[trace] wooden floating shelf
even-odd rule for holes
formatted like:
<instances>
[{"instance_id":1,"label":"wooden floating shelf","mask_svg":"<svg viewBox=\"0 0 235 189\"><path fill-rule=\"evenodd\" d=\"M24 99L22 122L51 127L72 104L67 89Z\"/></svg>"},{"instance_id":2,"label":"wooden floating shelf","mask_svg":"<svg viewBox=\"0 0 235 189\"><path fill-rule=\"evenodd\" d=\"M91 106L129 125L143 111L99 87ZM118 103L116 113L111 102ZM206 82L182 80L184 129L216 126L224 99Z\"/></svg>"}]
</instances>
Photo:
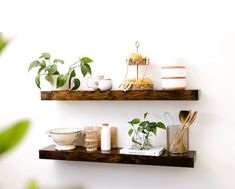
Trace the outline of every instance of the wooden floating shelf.
<instances>
[{"instance_id":1,"label":"wooden floating shelf","mask_svg":"<svg viewBox=\"0 0 235 189\"><path fill-rule=\"evenodd\" d=\"M55 150L55 145L52 145L47 147L40 150L39 151L39 158L42 159L61 160L76 161L95 162L108 163L131 164L146 165L165 166L182 167L186 167L193 168L196 158L196 153L195 151L191 151L185 156L170 156L166 151L160 156L150 156L138 155L120 154L120 149L112 149L111 151L105 152L98 150L94 152L87 152L85 148L81 147L77 147L75 150L63 151L59 151Z\"/></svg>"},{"instance_id":2,"label":"wooden floating shelf","mask_svg":"<svg viewBox=\"0 0 235 189\"><path fill-rule=\"evenodd\" d=\"M99 91L41 91L41 100L193 100L191 101L199 100L199 90L177 90L173 91L165 90L151 90L129 91L125 92L118 90L114 91L107 91L103 92Z\"/></svg>"}]
</instances>

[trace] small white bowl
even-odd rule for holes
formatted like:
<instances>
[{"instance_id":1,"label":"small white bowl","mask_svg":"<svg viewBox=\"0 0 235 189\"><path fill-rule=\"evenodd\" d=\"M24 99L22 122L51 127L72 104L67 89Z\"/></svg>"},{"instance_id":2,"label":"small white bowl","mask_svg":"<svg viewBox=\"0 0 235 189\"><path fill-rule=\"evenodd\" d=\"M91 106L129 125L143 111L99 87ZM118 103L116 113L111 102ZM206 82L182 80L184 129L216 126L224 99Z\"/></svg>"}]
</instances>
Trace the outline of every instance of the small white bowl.
<instances>
[{"instance_id":1,"label":"small white bowl","mask_svg":"<svg viewBox=\"0 0 235 189\"><path fill-rule=\"evenodd\" d=\"M77 139L80 135L82 133L80 129L66 128L57 128L55 129L50 130L46 133L53 139L53 141L57 144L55 149L60 151L69 150L75 149L77 147L74 144Z\"/></svg>"},{"instance_id":2,"label":"small white bowl","mask_svg":"<svg viewBox=\"0 0 235 189\"><path fill-rule=\"evenodd\" d=\"M186 78L162 78L161 81L162 89L165 90L184 90L186 87Z\"/></svg>"},{"instance_id":3,"label":"small white bowl","mask_svg":"<svg viewBox=\"0 0 235 189\"><path fill-rule=\"evenodd\" d=\"M104 80L100 80L98 83L98 88L102 91L107 91L112 89L112 80L110 79L102 79Z\"/></svg>"}]
</instances>

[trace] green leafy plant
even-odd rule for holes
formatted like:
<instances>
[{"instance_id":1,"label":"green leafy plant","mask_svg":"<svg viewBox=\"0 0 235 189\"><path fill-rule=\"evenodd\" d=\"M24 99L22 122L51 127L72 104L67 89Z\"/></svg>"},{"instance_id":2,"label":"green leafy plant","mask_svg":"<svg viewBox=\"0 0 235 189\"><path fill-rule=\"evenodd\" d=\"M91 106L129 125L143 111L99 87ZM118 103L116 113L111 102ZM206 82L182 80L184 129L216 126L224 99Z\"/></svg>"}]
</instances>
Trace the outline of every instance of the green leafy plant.
<instances>
[{"instance_id":1,"label":"green leafy plant","mask_svg":"<svg viewBox=\"0 0 235 189\"><path fill-rule=\"evenodd\" d=\"M39 189L43 187L39 187L39 186L35 180L30 180L27 184L26 189ZM54 188L53 186L53 189L63 189L61 188L66 189L85 189L83 187L79 186L71 186L69 187L56 187ZM45 187L42 188L45 189Z\"/></svg>"},{"instance_id":2,"label":"green leafy plant","mask_svg":"<svg viewBox=\"0 0 235 189\"><path fill-rule=\"evenodd\" d=\"M142 146L142 149L145 149L145 145L150 145L148 146L152 147L151 144L145 144L150 142L149 138L152 132L156 137L157 129L158 128L162 129L166 129L164 123L160 122L153 122L146 120L148 113L145 113L144 116L144 120L142 121L138 118L136 118L128 122L132 127L133 128L129 129L128 134L131 138L132 135L132 142L137 143L137 144ZM141 142L136 140L135 141L134 136L138 135L136 136L142 136L142 143L139 143Z\"/></svg>"},{"instance_id":3,"label":"green leafy plant","mask_svg":"<svg viewBox=\"0 0 235 189\"><path fill-rule=\"evenodd\" d=\"M64 60L58 59L51 60L51 56L50 53L42 53L42 54L38 59L33 61L29 66L28 71L29 71L34 68L38 67L39 68L35 79L35 82L38 88L41 88L40 83L41 85L41 77L44 77L48 82L52 83L52 77L54 76L58 76L57 79L56 84L56 88L59 88L65 85L68 80L69 84L69 89L74 90L78 89L80 86L80 80L75 76L77 76L76 72L76 68L80 67L81 72L84 77L88 74L92 74L92 69L91 71L90 63L94 61L88 57L83 57L78 59L80 60L76 62L70 66L66 74L61 74L58 70L58 64L64 64ZM72 86L73 83L73 88Z\"/></svg>"},{"instance_id":4,"label":"green leafy plant","mask_svg":"<svg viewBox=\"0 0 235 189\"><path fill-rule=\"evenodd\" d=\"M0 32L0 54L7 45L8 43L8 40L5 39L2 32Z\"/></svg>"},{"instance_id":5,"label":"green leafy plant","mask_svg":"<svg viewBox=\"0 0 235 189\"><path fill-rule=\"evenodd\" d=\"M30 123L28 120L23 120L25 121L22 121L15 123L12 125L1 131L0 132L0 156L14 148L24 137L29 127Z\"/></svg>"},{"instance_id":6,"label":"green leafy plant","mask_svg":"<svg viewBox=\"0 0 235 189\"><path fill-rule=\"evenodd\" d=\"M38 185L36 181L32 179L32 180L29 181L27 185L26 189L39 189Z\"/></svg>"}]
</instances>

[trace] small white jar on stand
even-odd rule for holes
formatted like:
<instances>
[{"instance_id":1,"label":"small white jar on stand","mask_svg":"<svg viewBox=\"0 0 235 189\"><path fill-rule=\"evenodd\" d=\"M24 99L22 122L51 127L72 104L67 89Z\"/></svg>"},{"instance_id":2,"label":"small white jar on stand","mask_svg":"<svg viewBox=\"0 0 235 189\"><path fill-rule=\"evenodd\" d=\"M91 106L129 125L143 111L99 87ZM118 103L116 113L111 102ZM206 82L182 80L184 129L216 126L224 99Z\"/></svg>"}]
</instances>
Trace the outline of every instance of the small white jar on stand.
<instances>
[{"instance_id":1,"label":"small white jar on stand","mask_svg":"<svg viewBox=\"0 0 235 189\"><path fill-rule=\"evenodd\" d=\"M102 125L101 134L101 150L103 151L107 151L111 150L111 137L109 124L106 123Z\"/></svg>"}]
</instances>

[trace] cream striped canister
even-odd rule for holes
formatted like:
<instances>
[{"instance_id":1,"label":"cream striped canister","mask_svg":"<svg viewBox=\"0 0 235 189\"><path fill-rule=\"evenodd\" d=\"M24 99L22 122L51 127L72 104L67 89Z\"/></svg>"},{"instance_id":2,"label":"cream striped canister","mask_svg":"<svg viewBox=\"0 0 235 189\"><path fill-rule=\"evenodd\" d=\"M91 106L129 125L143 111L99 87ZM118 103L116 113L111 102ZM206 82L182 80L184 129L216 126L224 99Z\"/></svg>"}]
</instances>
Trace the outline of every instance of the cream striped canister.
<instances>
[{"instance_id":1,"label":"cream striped canister","mask_svg":"<svg viewBox=\"0 0 235 189\"><path fill-rule=\"evenodd\" d=\"M161 86L163 90L184 90L186 87L186 67L184 66L162 66L161 69Z\"/></svg>"}]
</instances>

